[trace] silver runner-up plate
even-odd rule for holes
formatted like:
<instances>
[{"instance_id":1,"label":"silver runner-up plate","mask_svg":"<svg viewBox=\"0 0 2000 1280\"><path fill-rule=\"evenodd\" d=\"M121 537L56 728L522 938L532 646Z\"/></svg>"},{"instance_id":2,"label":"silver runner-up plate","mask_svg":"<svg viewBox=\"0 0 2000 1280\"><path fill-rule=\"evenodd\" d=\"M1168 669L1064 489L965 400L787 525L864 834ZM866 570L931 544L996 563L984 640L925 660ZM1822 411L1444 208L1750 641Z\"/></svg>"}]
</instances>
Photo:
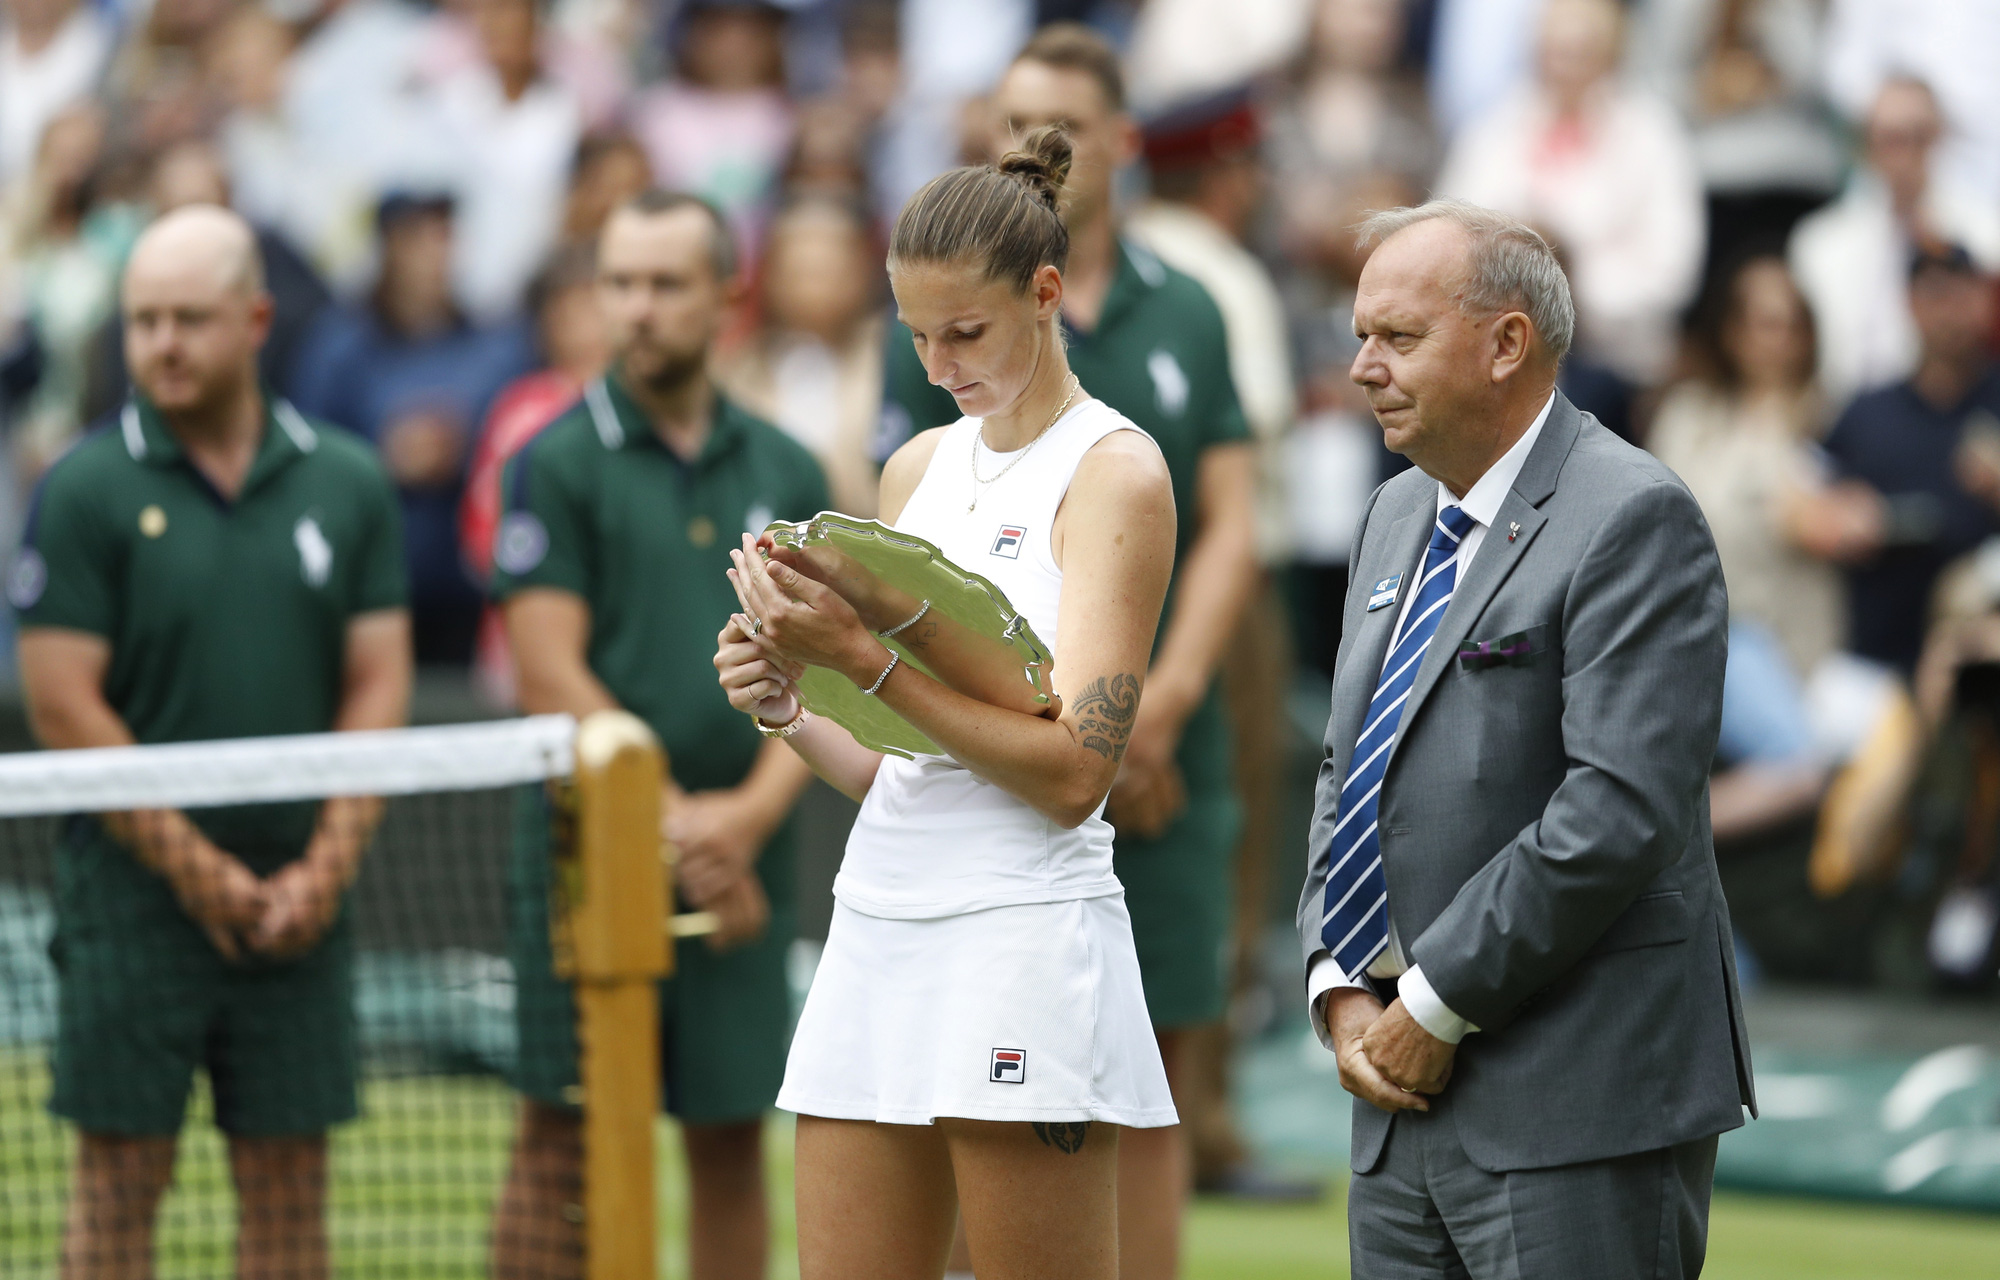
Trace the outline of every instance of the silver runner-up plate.
<instances>
[{"instance_id":1,"label":"silver runner-up plate","mask_svg":"<svg viewBox=\"0 0 2000 1280\"><path fill-rule=\"evenodd\" d=\"M909 664L963 694L997 706L1053 719L1060 714L1061 699L1049 686L1053 655L996 584L951 562L930 541L876 522L824 511L807 522L776 522L766 529L775 548L790 548L801 554L785 557L795 568L839 592L872 630L883 632L911 618L928 600L929 608L916 624L883 641ZM806 708L843 726L865 747L903 757L946 754L931 739L882 702L829 668L808 667L797 689Z\"/></svg>"}]
</instances>

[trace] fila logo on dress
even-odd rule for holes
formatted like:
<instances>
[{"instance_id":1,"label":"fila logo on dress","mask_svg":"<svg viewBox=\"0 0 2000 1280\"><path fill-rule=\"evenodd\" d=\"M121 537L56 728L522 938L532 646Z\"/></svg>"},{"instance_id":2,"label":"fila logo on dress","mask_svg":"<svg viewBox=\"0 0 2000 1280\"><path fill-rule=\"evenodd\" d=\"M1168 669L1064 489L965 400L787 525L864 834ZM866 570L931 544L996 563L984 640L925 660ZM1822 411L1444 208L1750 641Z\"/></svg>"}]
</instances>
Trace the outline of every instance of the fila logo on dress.
<instances>
[{"instance_id":1,"label":"fila logo on dress","mask_svg":"<svg viewBox=\"0 0 2000 1280\"><path fill-rule=\"evenodd\" d=\"M1027 532L1024 527L1004 523L999 529L990 550L991 555L1017 560Z\"/></svg>"},{"instance_id":2,"label":"fila logo on dress","mask_svg":"<svg viewBox=\"0 0 2000 1280\"><path fill-rule=\"evenodd\" d=\"M1019 1084L1025 1082L1025 1051L1020 1049L993 1048L988 1080L995 1082Z\"/></svg>"}]
</instances>

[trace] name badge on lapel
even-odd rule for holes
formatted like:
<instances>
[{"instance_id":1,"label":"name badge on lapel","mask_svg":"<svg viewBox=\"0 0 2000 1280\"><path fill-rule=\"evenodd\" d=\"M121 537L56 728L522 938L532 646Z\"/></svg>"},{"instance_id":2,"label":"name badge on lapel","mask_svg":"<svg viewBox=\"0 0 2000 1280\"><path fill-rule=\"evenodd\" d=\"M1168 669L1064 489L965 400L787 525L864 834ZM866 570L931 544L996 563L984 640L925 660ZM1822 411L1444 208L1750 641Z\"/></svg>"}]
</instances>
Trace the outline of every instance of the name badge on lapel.
<instances>
[{"instance_id":1,"label":"name badge on lapel","mask_svg":"<svg viewBox=\"0 0 2000 1280\"><path fill-rule=\"evenodd\" d=\"M1399 574L1379 581L1375 584L1368 599L1366 611L1371 612L1394 604L1397 598L1403 575Z\"/></svg>"}]
</instances>

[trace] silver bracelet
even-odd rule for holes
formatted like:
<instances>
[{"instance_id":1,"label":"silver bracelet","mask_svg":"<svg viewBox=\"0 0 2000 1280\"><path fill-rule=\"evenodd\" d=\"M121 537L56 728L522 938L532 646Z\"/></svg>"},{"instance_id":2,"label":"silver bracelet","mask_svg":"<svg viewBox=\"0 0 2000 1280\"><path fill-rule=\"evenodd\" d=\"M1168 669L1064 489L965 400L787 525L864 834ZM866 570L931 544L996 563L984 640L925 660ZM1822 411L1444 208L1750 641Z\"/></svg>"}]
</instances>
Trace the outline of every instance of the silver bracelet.
<instances>
[{"instance_id":1,"label":"silver bracelet","mask_svg":"<svg viewBox=\"0 0 2000 1280\"><path fill-rule=\"evenodd\" d=\"M900 661L900 654L891 649L891 658L873 685L862 691L865 696L871 696L876 694Z\"/></svg>"},{"instance_id":2,"label":"silver bracelet","mask_svg":"<svg viewBox=\"0 0 2000 1280\"><path fill-rule=\"evenodd\" d=\"M925 599L916 613L895 627L877 633L879 638L886 640L897 635L910 627L924 617L931 607L930 599Z\"/></svg>"}]
</instances>

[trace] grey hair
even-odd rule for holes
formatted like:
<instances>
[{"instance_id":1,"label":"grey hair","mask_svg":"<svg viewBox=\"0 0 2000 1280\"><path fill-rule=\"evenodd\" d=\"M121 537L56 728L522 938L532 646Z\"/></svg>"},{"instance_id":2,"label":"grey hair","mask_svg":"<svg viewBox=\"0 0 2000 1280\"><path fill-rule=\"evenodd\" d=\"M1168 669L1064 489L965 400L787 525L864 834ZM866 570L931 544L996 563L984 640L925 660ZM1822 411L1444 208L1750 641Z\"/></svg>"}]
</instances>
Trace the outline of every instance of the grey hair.
<instances>
[{"instance_id":1,"label":"grey hair","mask_svg":"<svg viewBox=\"0 0 2000 1280\"><path fill-rule=\"evenodd\" d=\"M1551 245L1530 226L1508 215L1459 199L1434 199L1421 205L1372 212L1357 228L1359 245L1381 240L1418 223L1443 219L1463 229L1471 240L1471 267L1454 296L1462 312L1486 315L1517 309L1525 314L1555 363L1560 363L1572 345L1575 329L1575 309L1569 281Z\"/></svg>"}]
</instances>

